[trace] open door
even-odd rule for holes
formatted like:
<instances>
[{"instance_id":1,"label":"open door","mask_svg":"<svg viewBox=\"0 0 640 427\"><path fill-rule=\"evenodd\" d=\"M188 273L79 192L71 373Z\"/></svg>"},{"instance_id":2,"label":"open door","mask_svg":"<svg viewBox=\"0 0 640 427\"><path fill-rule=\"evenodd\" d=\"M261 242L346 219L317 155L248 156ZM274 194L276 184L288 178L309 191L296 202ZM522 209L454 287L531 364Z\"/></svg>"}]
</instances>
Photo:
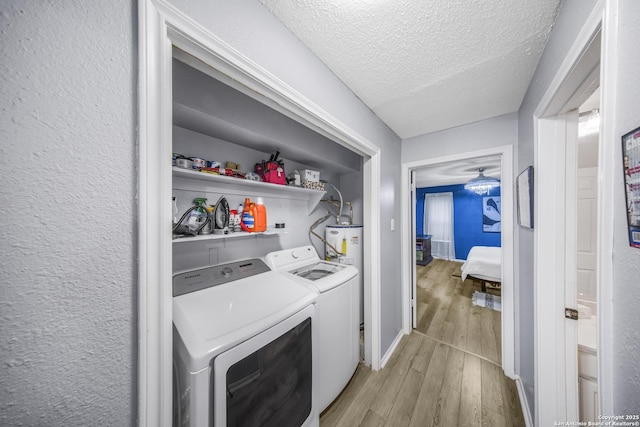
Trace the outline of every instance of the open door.
<instances>
[{"instance_id":1,"label":"open door","mask_svg":"<svg viewBox=\"0 0 640 427\"><path fill-rule=\"evenodd\" d=\"M598 15L594 15L594 20L585 27L584 37L567 58L556 78L559 83L549 88L535 113L536 130L535 177L535 206L536 226L534 230L535 250L535 294L536 376L536 425L551 425L558 420L575 422L579 420L578 401L578 308L577 304L578 192L577 170L578 108L594 91L600 84L600 23Z\"/></svg>"},{"instance_id":2,"label":"open door","mask_svg":"<svg viewBox=\"0 0 640 427\"><path fill-rule=\"evenodd\" d=\"M565 373L567 408L567 420L579 420L578 377L578 323L573 311L578 309L577 301L578 239L577 231L578 208L578 110L575 109L564 115L566 128L565 188L566 200L565 213L565 251L566 255L565 262L565 296L564 300L565 314Z\"/></svg>"},{"instance_id":3,"label":"open door","mask_svg":"<svg viewBox=\"0 0 640 427\"><path fill-rule=\"evenodd\" d=\"M410 255L411 265L411 305L412 327L414 329L417 325L417 304L416 299L417 291L416 250L416 230L417 226L416 221L417 221L416 214L416 205L417 201L416 196L416 183L415 171L411 169L410 186L410 206L409 210L411 214L411 236L410 243L411 247L409 248L411 256Z\"/></svg>"}]
</instances>

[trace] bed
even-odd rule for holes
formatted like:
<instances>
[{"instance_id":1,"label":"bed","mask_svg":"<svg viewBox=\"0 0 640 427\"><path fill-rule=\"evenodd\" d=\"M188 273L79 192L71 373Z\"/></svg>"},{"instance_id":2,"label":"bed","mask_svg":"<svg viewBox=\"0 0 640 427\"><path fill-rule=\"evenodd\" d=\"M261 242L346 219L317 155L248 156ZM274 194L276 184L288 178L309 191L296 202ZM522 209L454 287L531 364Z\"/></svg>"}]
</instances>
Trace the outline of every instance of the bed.
<instances>
[{"instance_id":1,"label":"bed","mask_svg":"<svg viewBox=\"0 0 640 427\"><path fill-rule=\"evenodd\" d=\"M495 288L500 288L501 284L501 274L502 270L501 263L502 258L500 247L475 246L471 248L466 261L461 268L461 277L463 282L468 277L477 281L481 282L482 290L485 293L487 284Z\"/></svg>"}]
</instances>

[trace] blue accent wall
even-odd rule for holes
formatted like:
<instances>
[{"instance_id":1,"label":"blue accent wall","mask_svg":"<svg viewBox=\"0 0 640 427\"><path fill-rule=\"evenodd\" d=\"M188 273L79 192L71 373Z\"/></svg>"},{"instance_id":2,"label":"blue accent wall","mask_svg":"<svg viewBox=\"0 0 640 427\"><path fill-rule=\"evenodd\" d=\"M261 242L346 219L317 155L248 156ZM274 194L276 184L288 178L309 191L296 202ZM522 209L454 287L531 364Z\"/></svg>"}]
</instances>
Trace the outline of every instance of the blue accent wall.
<instances>
[{"instance_id":1,"label":"blue accent wall","mask_svg":"<svg viewBox=\"0 0 640 427\"><path fill-rule=\"evenodd\" d=\"M454 213L454 225L455 253L456 259L465 260L472 246L486 246L501 247L501 232L483 232L482 225L482 198L487 195L479 195L464 189L464 184L456 185L422 188L416 189L416 231L418 235L425 234L423 229L424 217L424 206L425 194L449 192L453 193ZM500 187L490 191L489 196L500 196Z\"/></svg>"}]
</instances>

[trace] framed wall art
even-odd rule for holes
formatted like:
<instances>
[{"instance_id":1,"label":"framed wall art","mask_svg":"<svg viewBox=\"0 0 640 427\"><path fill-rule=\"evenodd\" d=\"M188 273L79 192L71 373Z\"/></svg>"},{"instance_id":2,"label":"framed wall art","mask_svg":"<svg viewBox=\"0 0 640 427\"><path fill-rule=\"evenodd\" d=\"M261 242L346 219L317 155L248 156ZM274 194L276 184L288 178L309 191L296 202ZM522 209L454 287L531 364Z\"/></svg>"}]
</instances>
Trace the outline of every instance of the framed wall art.
<instances>
[{"instance_id":1,"label":"framed wall art","mask_svg":"<svg viewBox=\"0 0 640 427\"><path fill-rule=\"evenodd\" d=\"M533 207L534 209L533 200L533 166L529 166L518 176L516 181L517 203L517 220L519 225L523 227L533 229Z\"/></svg>"},{"instance_id":2,"label":"framed wall art","mask_svg":"<svg viewBox=\"0 0 640 427\"><path fill-rule=\"evenodd\" d=\"M628 226L629 244L633 247L640 248L640 127L622 136L622 142L623 168L625 189L626 211Z\"/></svg>"},{"instance_id":3,"label":"framed wall art","mask_svg":"<svg viewBox=\"0 0 640 427\"><path fill-rule=\"evenodd\" d=\"M483 218L482 222L483 232L501 232L501 196L486 196L482 198L483 208Z\"/></svg>"}]
</instances>

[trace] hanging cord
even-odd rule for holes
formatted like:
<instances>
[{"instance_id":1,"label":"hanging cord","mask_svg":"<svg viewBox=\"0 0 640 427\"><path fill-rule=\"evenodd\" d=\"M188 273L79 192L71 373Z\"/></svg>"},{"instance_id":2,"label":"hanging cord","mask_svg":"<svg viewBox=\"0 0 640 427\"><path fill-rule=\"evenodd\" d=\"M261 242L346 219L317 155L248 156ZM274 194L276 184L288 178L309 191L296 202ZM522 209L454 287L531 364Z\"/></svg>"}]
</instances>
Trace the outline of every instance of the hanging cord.
<instances>
[{"instance_id":1,"label":"hanging cord","mask_svg":"<svg viewBox=\"0 0 640 427\"><path fill-rule=\"evenodd\" d=\"M199 231L207 225L210 221L209 214L208 216L208 211L200 206L192 206L185 212L177 223L173 226L172 231L175 233L177 229L181 226L184 221L191 212L198 209L202 209L203 213L207 214L207 218L199 227L194 230L189 230L186 234L190 234L197 235Z\"/></svg>"},{"instance_id":2,"label":"hanging cord","mask_svg":"<svg viewBox=\"0 0 640 427\"><path fill-rule=\"evenodd\" d=\"M353 225L353 205L352 203L347 201L343 201L343 203L349 206L349 221L348 225ZM325 203L330 204L338 209L339 207L338 201L337 201L332 198L328 199L323 199L320 201ZM342 216L347 216L346 214L342 214Z\"/></svg>"},{"instance_id":3,"label":"hanging cord","mask_svg":"<svg viewBox=\"0 0 640 427\"><path fill-rule=\"evenodd\" d=\"M343 255L341 252L320 235L313 230L321 223L327 220L328 218L333 217L333 214L329 213L328 214L315 221L311 226L309 230L310 235L309 234L309 240L313 246L313 242L311 236L312 235L316 237L331 248L335 252L339 255Z\"/></svg>"},{"instance_id":4,"label":"hanging cord","mask_svg":"<svg viewBox=\"0 0 640 427\"><path fill-rule=\"evenodd\" d=\"M340 203L339 210L338 214L336 218L336 223L338 224L340 223L340 219L342 216L342 212L344 203L342 195L338 188L329 182L325 181L320 181L327 184L331 186L337 193L340 199Z\"/></svg>"}]
</instances>

